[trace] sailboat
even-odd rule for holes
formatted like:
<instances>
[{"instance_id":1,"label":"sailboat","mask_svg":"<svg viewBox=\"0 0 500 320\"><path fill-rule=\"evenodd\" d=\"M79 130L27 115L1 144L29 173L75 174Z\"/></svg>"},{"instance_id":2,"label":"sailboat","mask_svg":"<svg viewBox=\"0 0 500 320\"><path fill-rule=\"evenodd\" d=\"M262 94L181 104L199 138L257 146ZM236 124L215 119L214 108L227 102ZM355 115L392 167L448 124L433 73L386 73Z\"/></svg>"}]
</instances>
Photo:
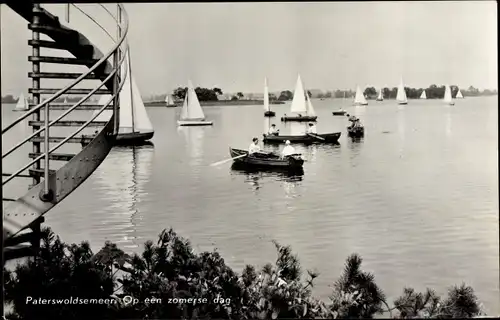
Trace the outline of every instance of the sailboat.
<instances>
[{"instance_id":1,"label":"sailboat","mask_svg":"<svg viewBox=\"0 0 500 320\"><path fill-rule=\"evenodd\" d=\"M397 100L399 105L405 105L408 103L406 94L403 82L403 80L401 77L401 81L398 87L396 99Z\"/></svg>"},{"instance_id":2,"label":"sailboat","mask_svg":"<svg viewBox=\"0 0 500 320\"><path fill-rule=\"evenodd\" d=\"M358 86L357 86L355 95L354 102L353 104L356 106L364 106L368 105L368 103L362 92L360 87Z\"/></svg>"},{"instance_id":3,"label":"sailboat","mask_svg":"<svg viewBox=\"0 0 500 320\"><path fill-rule=\"evenodd\" d=\"M377 101L382 101L384 100L383 95L383 88L380 88L379 94L376 100Z\"/></svg>"},{"instance_id":4,"label":"sailboat","mask_svg":"<svg viewBox=\"0 0 500 320\"><path fill-rule=\"evenodd\" d=\"M129 145L141 144L150 139L154 136L154 130L151 122L149 118L137 85L131 72L130 57L128 50L123 68L128 68L125 82L119 95L120 110L119 113L120 118L119 125L119 131L116 140L116 144ZM112 115L112 110L105 110L93 121L109 121ZM99 105L104 105L111 99L111 95L103 95L99 100ZM122 74L126 71L123 69ZM98 112L97 110L94 114Z\"/></svg>"},{"instance_id":5,"label":"sailboat","mask_svg":"<svg viewBox=\"0 0 500 320\"><path fill-rule=\"evenodd\" d=\"M425 89L424 89L420 97L420 99L427 99L426 94L426 93Z\"/></svg>"},{"instance_id":6,"label":"sailboat","mask_svg":"<svg viewBox=\"0 0 500 320\"><path fill-rule=\"evenodd\" d=\"M188 90L185 97L182 109L180 118L177 122L179 126L192 126L209 125L213 125L213 121L206 121L204 113L200 104L193 86L191 81L189 79L188 84Z\"/></svg>"},{"instance_id":7,"label":"sailboat","mask_svg":"<svg viewBox=\"0 0 500 320\"><path fill-rule=\"evenodd\" d=\"M451 89L449 85L446 85L445 88L445 92L443 100L445 103L451 106L452 106L456 103L454 103L452 98Z\"/></svg>"},{"instance_id":8,"label":"sailboat","mask_svg":"<svg viewBox=\"0 0 500 320\"><path fill-rule=\"evenodd\" d=\"M462 94L460 89L458 89L458 91L456 95L456 99L463 99L464 97Z\"/></svg>"},{"instance_id":9,"label":"sailboat","mask_svg":"<svg viewBox=\"0 0 500 320\"><path fill-rule=\"evenodd\" d=\"M264 116L269 117L273 117L275 116L275 112L270 110L269 98L269 94L267 82L267 78L265 78L264 92L263 103L264 109L265 111Z\"/></svg>"},{"instance_id":10,"label":"sailboat","mask_svg":"<svg viewBox=\"0 0 500 320\"><path fill-rule=\"evenodd\" d=\"M332 114L338 116L342 116L346 114L348 112L345 110L341 108L343 107L340 107L338 111L333 111ZM344 104L346 96L346 92L344 90L344 96L342 102L342 104Z\"/></svg>"},{"instance_id":11,"label":"sailboat","mask_svg":"<svg viewBox=\"0 0 500 320\"><path fill-rule=\"evenodd\" d=\"M299 73L297 80L293 98L290 112L297 115L290 116L284 115L281 119L281 121L316 121L317 117L309 97L309 95L306 95L303 84Z\"/></svg>"},{"instance_id":12,"label":"sailboat","mask_svg":"<svg viewBox=\"0 0 500 320\"><path fill-rule=\"evenodd\" d=\"M166 107L174 107L176 106L174 102L174 100L171 95L169 95L167 94L165 98Z\"/></svg>"},{"instance_id":13,"label":"sailboat","mask_svg":"<svg viewBox=\"0 0 500 320\"><path fill-rule=\"evenodd\" d=\"M65 97L63 103L66 104L68 103L67 97Z\"/></svg>"},{"instance_id":14,"label":"sailboat","mask_svg":"<svg viewBox=\"0 0 500 320\"><path fill-rule=\"evenodd\" d=\"M18 100L14 109L14 111L26 111L29 109L27 100L23 93L20 93Z\"/></svg>"}]
</instances>

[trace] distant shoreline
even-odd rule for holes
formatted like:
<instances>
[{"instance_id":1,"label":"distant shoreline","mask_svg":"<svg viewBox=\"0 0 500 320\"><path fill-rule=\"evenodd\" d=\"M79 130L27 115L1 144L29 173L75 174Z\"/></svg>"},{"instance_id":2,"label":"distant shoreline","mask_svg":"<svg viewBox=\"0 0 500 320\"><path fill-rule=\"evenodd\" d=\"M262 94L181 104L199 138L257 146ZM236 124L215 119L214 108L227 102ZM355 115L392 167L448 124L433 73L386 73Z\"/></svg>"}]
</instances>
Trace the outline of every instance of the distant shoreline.
<instances>
[{"instance_id":1,"label":"distant shoreline","mask_svg":"<svg viewBox=\"0 0 500 320\"><path fill-rule=\"evenodd\" d=\"M201 106L221 106L228 105L232 106L247 105L259 105L263 104L263 100L221 100L217 101L200 101ZM148 102L144 102L145 107L166 107L165 102L163 101L150 101ZM280 101L271 101L270 103L271 105L278 104L283 104L286 102ZM175 103L175 107L178 107L182 105L182 102ZM169 107L174 107L173 105L169 105Z\"/></svg>"}]
</instances>

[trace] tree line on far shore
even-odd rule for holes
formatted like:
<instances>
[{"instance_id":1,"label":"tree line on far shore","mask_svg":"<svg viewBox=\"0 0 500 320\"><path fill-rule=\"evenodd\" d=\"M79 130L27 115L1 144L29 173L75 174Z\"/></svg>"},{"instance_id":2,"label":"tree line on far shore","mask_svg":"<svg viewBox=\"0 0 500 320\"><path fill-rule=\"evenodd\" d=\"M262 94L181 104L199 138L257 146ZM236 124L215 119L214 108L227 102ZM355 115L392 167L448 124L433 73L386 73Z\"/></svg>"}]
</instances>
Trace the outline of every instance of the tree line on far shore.
<instances>
[{"instance_id":1,"label":"tree line on far shore","mask_svg":"<svg viewBox=\"0 0 500 320\"><path fill-rule=\"evenodd\" d=\"M433 84L426 88L415 88L405 87L405 91L408 99L418 99L424 89L426 92L427 99L441 99L444 97L445 85L438 86ZM356 95L354 90L339 90L322 92L317 90L309 90L308 93L311 98L352 98ZM218 101L223 94L222 90L216 87L211 89L207 88L197 87L195 90L199 101ZM461 92L464 97L497 95L497 90L492 90L486 89L482 91L470 85L468 89L461 89ZM293 91L288 90L284 90L277 95L273 93L268 94L270 101L289 101L293 99ZM172 91L173 98L180 101L184 100L187 91L187 87L179 87ZM397 94L397 87L390 88L386 87L383 90L383 99L395 99ZM366 87L363 94L369 99L376 99L379 92L375 87ZM69 96L65 97L61 97L55 100L56 103L62 103L66 98L68 102L77 102L83 97L79 96ZM18 98L16 98L12 95L7 95L2 97L2 103L17 103ZM243 92L239 92L231 96L230 100L239 100L246 96ZM156 95L149 99L143 97L144 101L153 100L153 101L165 99L165 94L161 95ZM451 85L452 97L455 98L459 88L455 85ZM97 101L94 98L90 97L89 102Z\"/></svg>"},{"instance_id":2,"label":"tree line on far shore","mask_svg":"<svg viewBox=\"0 0 500 320\"><path fill-rule=\"evenodd\" d=\"M176 234L172 229L163 231L156 242L147 241L141 254L128 255L109 241L98 253L93 254L88 242L69 245L64 243L46 227L43 231L39 255L33 258L26 259L13 270L4 269L4 300L12 309L6 319L49 319L53 320L100 319L311 319L370 319L378 315L398 319L431 318L470 318L484 315L481 305L472 288L464 284L451 287L445 296L441 296L431 289L420 292L408 287L403 289L400 296L394 299L389 299L375 281L374 275L361 269L362 258L355 253L347 258L343 272L332 286L330 298L326 301L313 296L312 290L319 273L307 270L305 276L298 258L289 247L273 241L277 251L277 260L260 268L248 264L240 275L230 268L217 251L195 253L190 243ZM100 299L109 303L91 303Z\"/></svg>"}]
</instances>

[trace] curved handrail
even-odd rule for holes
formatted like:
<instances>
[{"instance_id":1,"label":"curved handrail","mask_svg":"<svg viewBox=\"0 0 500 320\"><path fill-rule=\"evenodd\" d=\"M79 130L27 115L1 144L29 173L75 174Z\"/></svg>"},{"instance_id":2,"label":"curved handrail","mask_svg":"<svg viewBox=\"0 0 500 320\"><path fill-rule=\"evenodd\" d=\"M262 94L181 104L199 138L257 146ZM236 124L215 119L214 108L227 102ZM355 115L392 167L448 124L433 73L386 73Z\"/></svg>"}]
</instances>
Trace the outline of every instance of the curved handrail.
<instances>
[{"instance_id":1,"label":"curved handrail","mask_svg":"<svg viewBox=\"0 0 500 320\"><path fill-rule=\"evenodd\" d=\"M117 51L122 44L128 33L129 26L128 15L124 8L122 4L116 4L122 8L125 18L125 22L124 31L121 36L121 37L108 53L106 54L97 62L86 72L82 73L77 79L68 85L57 92L49 98L31 109L12 122L12 123L2 130L2 135L6 132L11 128L25 119L30 115L39 110L56 99L58 98L68 90L72 88L86 78L90 74L94 71L106 61Z\"/></svg>"},{"instance_id":2,"label":"curved handrail","mask_svg":"<svg viewBox=\"0 0 500 320\"><path fill-rule=\"evenodd\" d=\"M54 147L48 152L49 154L56 150L60 147L66 142L84 129L90 123L102 113L108 106L113 100L115 95L113 95L113 98L108 101L101 109L99 109L97 113L93 115L91 119L81 126L72 134L67 137ZM19 174L31 166L35 163L43 158L46 154L42 154L36 158L28 164L14 173L8 176L8 178L2 181L2 186L3 186L14 178ZM87 97L85 97L67 111L68 113L73 110L81 104ZM89 97L96 92L106 81L102 81L101 85L92 90L88 95ZM125 83L126 73L124 79L120 84L117 94L119 94ZM107 78L111 79L116 73L119 69L115 69ZM56 122L64 116L59 116L59 119L52 121L49 125L49 127ZM125 54L121 59L120 63L125 59ZM45 130L45 126L36 132ZM30 139L37 133L31 135L26 141ZM19 147L25 143L23 142ZM124 70L127 72L127 69Z\"/></svg>"},{"instance_id":3,"label":"curved handrail","mask_svg":"<svg viewBox=\"0 0 500 320\"><path fill-rule=\"evenodd\" d=\"M60 115L54 120L49 123L48 127L50 127L68 114L74 110L84 102L91 96L116 74L119 68L117 68L110 73L98 86L86 95L73 106L69 109ZM45 131L47 127L43 126L38 130L33 133L27 138L13 147L4 154L2 155L2 159L4 158L19 148L27 142L32 138L40 133ZM121 90L123 86L128 72L127 68L125 68L125 74L123 77L124 80L122 81L120 86L116 93L112 95L112 99L106 104L107 107L117 94L118 95ZM128 52L128 44L124 53L119 62L120 68L126 56L125 54Z\"/></svg>"}]
</instances>

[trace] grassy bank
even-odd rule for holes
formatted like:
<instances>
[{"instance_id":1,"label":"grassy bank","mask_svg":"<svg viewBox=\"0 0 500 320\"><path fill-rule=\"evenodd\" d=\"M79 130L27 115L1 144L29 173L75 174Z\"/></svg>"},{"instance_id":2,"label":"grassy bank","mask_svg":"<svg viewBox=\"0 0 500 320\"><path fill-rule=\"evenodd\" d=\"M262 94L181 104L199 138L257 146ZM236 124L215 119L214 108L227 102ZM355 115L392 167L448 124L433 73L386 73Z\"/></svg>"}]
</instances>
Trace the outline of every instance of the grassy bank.
<instances>
[{"instance_id":1,"label":"grassy bank","mask_svg":"<svg viewBox=\"0 0 500 320\"><path fill-rule=\"evenodd\" d=\"M201 106L230 106L251 105L262 105L264 100L220 100L218 101L200 101ZM144 102L146 107L165 107L165 102L161 101L152 101L148 102ZM272 105L275 104L285 104L281 101L273 101L269 103ZM175 106L182 106L182 102L178 102Z\"/></svg>"}]
</instances>

